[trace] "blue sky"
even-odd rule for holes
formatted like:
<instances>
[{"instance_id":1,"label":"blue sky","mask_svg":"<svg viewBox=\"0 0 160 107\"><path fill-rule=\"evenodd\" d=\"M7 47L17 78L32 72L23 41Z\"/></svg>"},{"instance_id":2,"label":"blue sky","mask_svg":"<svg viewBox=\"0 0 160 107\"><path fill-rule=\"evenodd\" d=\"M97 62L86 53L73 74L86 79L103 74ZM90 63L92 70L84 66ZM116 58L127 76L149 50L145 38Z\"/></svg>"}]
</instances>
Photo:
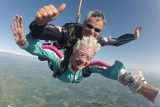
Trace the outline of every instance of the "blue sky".
<instances>
[{"instance_id":1,"label":"blue sky","mask_svg":"<svg viewBox=\"0 0 160 107\"><path fill-rule=\"evenodd\" d=\"M143 28L141 38L119 47L115 47L111 46L103 47L99 53L97 54L96 59L102 60L107 62L113 64L115 60L120 60L126 64L128 68L144 70L156 73L160 75L160 17L160 0L83 0L81 12L81 22L82 24L85 16L89 10L100 10L104 12L106 16L107 21L107 25L106 29L101 34L105 36L110 36L117 37L123 34L128 33L134 33L134 29L135 29L137 25L141 25ZM0 11L1 15L0 19L0 51L5 51L28 54L17 46L14 41L11 30L9 26L11 24L12 18L17 14L24 16L25 30L26 35L29 31L28 27L30 23L34 18L36 11L41 7L50 4L54 4L57 8L62 2L66 3L67 7L52 23L56 25L62 25L68 22L75 22L76 18L77 8L78 8L79 0L13 0L15 1L7 0L0 0Z\"/></svg>"}]
</instances>

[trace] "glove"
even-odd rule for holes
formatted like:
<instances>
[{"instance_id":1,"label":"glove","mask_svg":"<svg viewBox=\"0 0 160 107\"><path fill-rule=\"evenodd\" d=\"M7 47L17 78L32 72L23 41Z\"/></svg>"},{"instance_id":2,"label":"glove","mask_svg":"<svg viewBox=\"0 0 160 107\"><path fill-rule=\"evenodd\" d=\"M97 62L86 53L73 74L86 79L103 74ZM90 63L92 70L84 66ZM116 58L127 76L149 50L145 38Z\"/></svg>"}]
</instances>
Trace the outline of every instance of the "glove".
<instances>
[{"instance_id":1,"label":"glove","mask_svg":"<svg viewBox=\"0 0 160 107\"><path fill-rule=\"evenodd\" d=\"M137 92L143 85L147 83L145 80L143 75L141 71L132 71L134 72L130 72L126 74L125 79L128 83L128 86L133 93L137 93Z\"/></svg>"}]
</instances>

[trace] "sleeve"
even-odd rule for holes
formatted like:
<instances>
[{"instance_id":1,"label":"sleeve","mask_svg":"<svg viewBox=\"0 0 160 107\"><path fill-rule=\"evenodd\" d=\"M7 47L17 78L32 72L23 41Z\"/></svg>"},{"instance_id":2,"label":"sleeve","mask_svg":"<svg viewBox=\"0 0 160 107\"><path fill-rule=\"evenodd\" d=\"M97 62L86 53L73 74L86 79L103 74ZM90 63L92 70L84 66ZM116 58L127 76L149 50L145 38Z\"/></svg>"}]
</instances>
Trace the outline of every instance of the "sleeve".
<instances>
[{"instance_id":1,"label":"sleeve","mask_svg":"<svg viewBox=\"0 0 160 107\"><path fill-rule=\"evenodd\" d=\"M120 37L116 38L108 37L104 37L100 36L98 39L98 41L101 45L102 46L108 45L115 46L119 46L127 43L136 39L135 35L133 34L126 34L122 35Z\"/></svg>"},{"instance_id":2,"label":"sleeve","mask_svg":"<svg viewBox=\"0 0 160 107\"><path fill-rule=\"evenodd\" d=\"M32 38L31 34L28 34L26 37L28 45L26 46L28 47L22 47L22 48L33 55L43 57L49 59L51 61L52 61L53 64L56 64L60 62L60 60L55 54L55 53L42 49L41 46L40 41L37 39Z\"/></svg>"},{"instance_id":3,"label":"sleeve","mask_svg":"<svg viewBox=\"0 0 160 107\"><path fill-rule=\"evenodd\" d=\"M63 35L60 30L61 29L59 29L55 26L51 24L37 24L36 21L32 21L29 27L33 38L43 40L48 40L57 41L61 41L63 39Z\"/></svg>"},{"instance_id":4,"label":"sleeve","mask_svg":"<svg viewBox=\"0 0 160 107\"><path fill-rule=\"evenodd\" d=\"M160 107L160 90L156 97L154 101L154 103L156 107Z\"/></svg>"},{"instance_id":5,"label":"sleeve","mask_svg":"<svg viewBox=\"0 0 160 107\"><path fill-rule=\"evenodd\" d=\"M105 69L96 67L90 67L91 72L94 73L98 73L107 78L113 79L114 80L119 80L119 76L121 73L122 72L126 71L126 67L123 63L119 61L115 61L115 63L110 67Z\"/></svg>"}]
</instances>

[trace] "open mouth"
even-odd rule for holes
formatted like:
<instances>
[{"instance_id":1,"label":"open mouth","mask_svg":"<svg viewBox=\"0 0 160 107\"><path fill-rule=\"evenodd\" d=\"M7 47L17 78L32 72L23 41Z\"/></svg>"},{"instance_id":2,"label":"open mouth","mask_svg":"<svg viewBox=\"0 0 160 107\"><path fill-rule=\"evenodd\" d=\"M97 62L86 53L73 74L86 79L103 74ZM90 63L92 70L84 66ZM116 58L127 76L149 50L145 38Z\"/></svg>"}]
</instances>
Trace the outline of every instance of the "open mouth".
<instances>
[{"instance_id":1,"label":"open mouth","mask_svg":"<svg viewBox=\"0 0 160 107\"><path fill-rule=\"evenodd\" d=\"M80 66L81 65L85 65L85 63L80 61L77 61L76 64Z\"/></svg>"}]
</instances>

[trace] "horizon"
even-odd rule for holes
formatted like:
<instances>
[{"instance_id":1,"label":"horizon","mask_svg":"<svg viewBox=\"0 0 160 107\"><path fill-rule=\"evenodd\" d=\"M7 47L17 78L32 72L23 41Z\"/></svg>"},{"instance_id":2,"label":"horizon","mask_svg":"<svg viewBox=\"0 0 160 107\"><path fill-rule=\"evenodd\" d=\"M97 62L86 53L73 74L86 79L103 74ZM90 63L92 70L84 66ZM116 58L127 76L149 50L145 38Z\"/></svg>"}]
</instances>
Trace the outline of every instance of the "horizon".
<instances>
[{"instance_id":1,"label":"horizon","mask_svg":"<svg viewBox=\"0 0 160 107\"><path fill-rule=\"evenodd\" d=\"M31 59L34 58L35 61L34 62L42 63L43 62L43 63L47 61L39 61L37 56L32 55L27 53L27 54L23 54L23 53L13 53L14 52L0 51L0 54L5 54L5 55L8 54L8 55L12 55L18 57L19 55L20 57L24 57L25 58L25 57L29 57L29 59ZM128 72L130 72L130 71L137 71L138 70L138 71L142 71L145 75L146 73L150 75L152 75L153 74L153 75L155 74L155 75L160 75L160 72L158 72L159 70L152 70L152 72L150 70L152 69L137 69L137 68L131 68L131 69L128 69L129 71ZM46 63L47 66L47 63ZM48 66L47 67L48 68ZM154 74L153 73L154 73Z\"/></svg>"}]
</instances>

